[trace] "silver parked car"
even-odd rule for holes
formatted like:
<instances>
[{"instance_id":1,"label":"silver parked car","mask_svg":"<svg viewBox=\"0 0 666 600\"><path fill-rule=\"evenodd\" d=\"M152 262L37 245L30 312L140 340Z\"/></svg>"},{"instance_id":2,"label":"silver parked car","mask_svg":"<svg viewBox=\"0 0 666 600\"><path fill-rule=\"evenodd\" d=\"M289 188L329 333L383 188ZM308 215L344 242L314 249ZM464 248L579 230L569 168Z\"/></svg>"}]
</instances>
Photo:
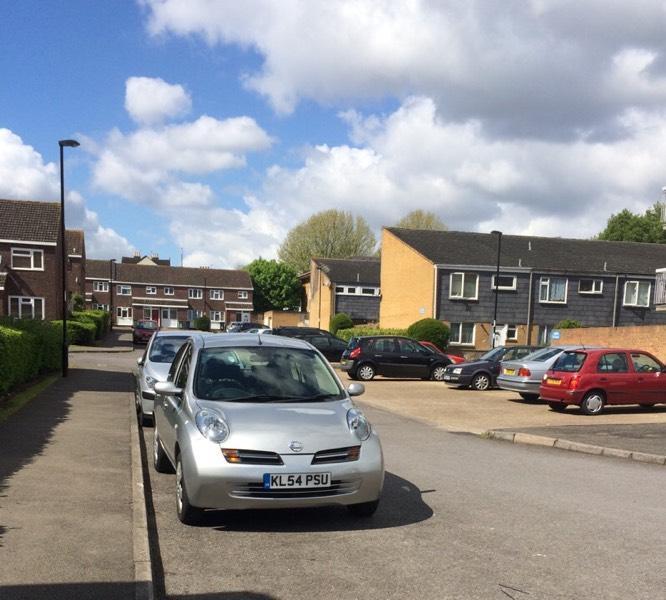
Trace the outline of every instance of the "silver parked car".
<instances>
[{"instance_id":1,"label":"silver parked car","mask_svg":"<svg viewBox=\"0 0 666 600\"><path fill-rule=\"evenodd\" d=\"M501 389L518 392L524 400L533 401L539 399L539 386L544 375L564 351L583 349L582 345L569 345L565 346L549 346L536 351L519 360L502 362L500 374L497 378L497 384Z\"/></svg>"},{"instance_id":2,"label":"silver parked car","mask_svg":"<svg viewBox=\"0 0 666 600\"><path fill-rule=\"evenodd\" d=\"M377 508L384 480L383 456L379 438L364 415L351 401L351 397L364 393L363 384L351 384L346 391L334 371L318 351L302 340L269 335L243 334L228 336L196 334L182 347L172 365L167 381L156 384L155 424L153 450L154 467L159 472L176 471L176 505L178 518L187 525L200 521L205 509L251 509L345 505L357 516L371 516Z\"/></svg>"},{"instance_id":3,"label":"silver parked car","mask_svg":"<svg viewBox=\"0 0 666 600\"><path fill-rule=\"evenodd\" d=\"M150 340L143 355L137 359L138 370L136 374L135 401L137 413L142 425L149 425L152 421L155 395L154 388L155 383L166 380L173 360L180 348L192 332L184 331L156 331Z\"/></svg>"}]
</instances>

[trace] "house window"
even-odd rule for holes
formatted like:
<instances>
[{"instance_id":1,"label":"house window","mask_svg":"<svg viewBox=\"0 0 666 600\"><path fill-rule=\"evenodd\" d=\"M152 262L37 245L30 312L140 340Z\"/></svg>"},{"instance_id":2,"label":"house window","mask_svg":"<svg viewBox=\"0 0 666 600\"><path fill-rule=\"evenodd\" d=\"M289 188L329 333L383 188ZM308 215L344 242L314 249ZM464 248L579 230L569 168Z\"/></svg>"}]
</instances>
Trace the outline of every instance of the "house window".
<instances>
[{"instance_id":1,"label":"house window","mask_svg":"<svg viewBox=\"0 0 666 600\"><path fill-rule=\"evenodd\" d=\"M501 275L497 278L494 274L491 281L491 289L496 289L496 286L498 291L505 290L516 290L517 284L517 277L508 275ZM497 280L497 287L496 284L496 278Z\"/></svg>"},{"instance_id":2,"label":"house window","mask_svg":"<svg viewBox=\"0 0 666 600\"><path fill-rule=\"evenodd\" d=\"M118 295L131 296L132 294L132 290L131 286L127 285L118 285L117 288L117 293Z\"/></svg>"},{"instance_id":3,"label":"house window","mask_svg":"<svg viewBox=\"0 0 666 600\"><path fill-rule=\"evenodd\" d=\"M157 287L151 286L147 286L146 289L146 294L149 295L156 295L157 293Z\"/></svg>"},{"instance_id":4,"label":"house window","mask_svg":"<svg viewBox=\"0 0 666 600\"><path fill-rule=\"evenodd\" d=\"M223 311L211 310L209 313L209 315L211 322L222 322L223 320Z\"/></svg>"},{"instance_id":5,"label":"house window","mask_svg":"<svg viewBox=\"0 0 666 600\"><path fill-rule=\"evenodd\" d=\"M104 304L92 303L92 309L94 310L98 310L109 311L109 306L108 304Z\"/></svg>"},{"instance_id":6,"label":"house window","mask_svg":"<svg viewBox=\"0 0 666 600\"><path fill-rule=\"evenodd\" d=\"M44 298L16 296L9 296L9 316L25 319L44 319Z\"/></svg>"},{"instance_id":7,"label":"house window","mask_svg":"<svg viewBox=\"0 0 666 600\"><path fill-rule=\"evenodd\" d=\"M564 304L567 300L567 295L568 281L566 278L542 277L540 280L540 288L539 301L542 303L559 303Z\"/></svg>"},{"instance_id":8,"label":"house window","mask_svg":"<svg viewBox=\"0 0 666 600\"><path fill-rule=\"evenodd\" d=\"M627 281L625 284L623 305L625 306L648 307L651 288L651 283L647 281Z\"/></svg>"},{"instance_id":9,"label":"house window","mask_svg":"<svg viewBox=\"0 0 666 600\"><path fill-rule=\"evenodd\" d=\"M190 322L202 316L204 311L192 309L188 309L187 314L187 318Z\"/></svg>"},{"instance_id":10,"label":"house window","mask_svg":"<svg viewBox=\"0 0 666 600\"><path fill-rule=\"evenodd\" d=\"M248 299L248 292L246 291L238 291L238 299Z\"/></svg>"},{"instance_id":11,"label":"house window","mask_svg":"<svg viewBox=\"0 0 666 600\"><path fill-rule=\"evenodd\" d=\"M202 289L198 288L189 288L188 291L188 298L191 299L202 299L203 297L203 293Z\"/></svg>"},{"instance_id":12,"label":"house window","mask_svg":"<svg viewBox=\"0 0 666 600\"><path fill-rule=\"evenodd\" d=\"M517 326L514 324L508 324L507 326L506 324L507 330L506 337L507 341L517 341L518 339L518 333Z\"/></svg>"},{"instance_id":13,"label":"house window","mask_svg":"<svg viewBox=\"0 0 666 600\"><path fill-rule=\"evenodd\" d=\"M132 307L117 307L117 317L122 318L132 318Z\"/></svg>"},{"instance_id":14,"label":"house window","mask_svg":"<svg viewBox=\"0 0 666 600\"><path fill-rule=\"evenodd\" d=\"M375 289L373 288L361 288L361 294L364 295L375 295Z\"/></svg>"},{"instance_id":15,"label":"house window","mask_svg":"<svg viewBox=\"0 0 666 600\"><path fill-rule=\"evenodd\" d=\"M96 292L108 292L109 290L109 282L103 281L94 281L93 284L93 291Z\"/></svg>"},{"instance_id":16,"label":"house window","mask_svg":"<svg viewBox=\"0 0 666 600\"><path fill-rule=\"evenodd\" d=\"M219 289L210 289L209 294L210 299L213 300L223 300L224 296L223 290Z\"/></svg>"},{"instance_id":17,"label":"house window","mask_svg":"<svg viewBox=\"0 0 666 600\"><path fill-rule=\"evenodd\" d=\"M598 279L581 279L579 282L579 294L601 294L603 289L603 281Z\"/></svg>"},{"instance_id":18,"label":"house window","mask_svg":"<svg viewBox=\"0 0 666 600\"><path fill-rule=\"evenodd\" d=\"M475 341L475 323L451 323L450 330L450 337L449 342L453 344L466 345L474 345Z\"/></svg>"},{"instance_id":19,"label":"house window","mask_svg":"<svg viewBox=\"0 0 666 600\"><path fill-rule=\"evenodd\" d=\"M450 287L449 298L455 299L478 300L478 274L457 272L450 275Z\"/></svg>"},{"instance_id":20,"label":"house window","mask_svg":"<svg viewBox=\"0 0 666 600\"><path fill-rule=\"evenodd\" d=\"M163 289L165 297L166 296L174 296L174 288L172 287L164 287Z\"/></svg>"},{"instance_id":21,"label":"house window","mask_svg":"<svg viewBox=\"0 0 666 600\"><path fill-rule=\"evenodd\" d=\"M44 270L43 261L43 250L34 249L11 248L11 268L18 270Z\"/></svg>"}]
</instances>

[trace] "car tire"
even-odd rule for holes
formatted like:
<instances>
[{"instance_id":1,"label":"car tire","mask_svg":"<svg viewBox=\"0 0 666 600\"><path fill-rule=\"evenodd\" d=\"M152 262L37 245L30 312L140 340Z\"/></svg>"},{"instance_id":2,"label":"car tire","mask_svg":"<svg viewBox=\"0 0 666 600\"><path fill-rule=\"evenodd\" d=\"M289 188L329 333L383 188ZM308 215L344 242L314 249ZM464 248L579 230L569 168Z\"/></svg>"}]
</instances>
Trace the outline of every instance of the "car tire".
<instances>
[{"instance_id":1,"label":"car tire","mask_svg":"<svg viewBox=\"0 0 666 600\"><path fill-rule=\"evenodd\" d=\"M521 392L519 394L523 400L527 401L528 402L534 402L538 400L540 396L539 394Z\"/></svg>"},{"instance_id":2,"label":"car tire","mask_svg":"<svg viewBox=\"0 0 666 600\"><path fill-rule=\"evenodd\" d=\"M489 389L491 385L491 381L490 376L486 373L477 373L473 378L471 382L471 387L477 391L485 391Z\"/></svg>"},{"instance_id":3,"label":"car tire","mask_svg":"<svg viewBox=\"0 0 666 600\"><path fill-rule=\"evenodd\" d=\"M371 517L375 513L377 509L379 504L379 500L375 500L375 501L357 504L348 505L347 508L352 515L356 517Z\"/></svg>"},{"instance_id":4,"label":"car tire","mask_svg":"<svg viewBox=\"0 0 666 600\"><path fill-rule=\"evenodd\" d=\"M370 363L366 363L359 366L357 370L356 375L360 380L364 381L368 381L372 380L375 376L375 369Z\"/></svg>"},{"instance_id":5,"label":"car tire","mask_svg":"<svg viewBox=\"0 0 666 600\"><path fill-rule=\"evenodd\" d=\"M443 377L445 373L446 367L445 365L436 365L432 370L430 375L430 379L436 381L444 381Z\"/></svg>"},{"instance_id":6,"label":"car tire","mask_svg":"<svg viewBox=\"0 0 666 600\"><path fill-rule=\"evenodd\" d=\"M649 410L650 409L654 408L655 406L654 404L642 403L640 403L639 406L643 409Z\"/></svg>"},{"instance_id":7,"label":"car tire","mask_svg":"<svg viewBox=\"0 0 666 600\"><path fill-rule=\"evenodd\" d=\"M173 468L163 448L156 429L155 428L153 438L153 461L155 470L159 473L173 473Z\"/></svg>"},{"instance_id":8,"label":"car tire","mask_svg":"<svg viewBox=\"0 0 666 600\"><path fill-rule=\"evenodd\" d=\"M181 457L178 455L176 459L176 505L177 515L180 521L187 525L196 525L201 522L204 512L202 508L191 506L184 479Z\"/></svg>"},{"instance_id":9,"label":"car tire","mask_svg":"<svg viewBox=\"0 0 666 600\"><path fill-rule=\"evenodd\" d=\"M551 410L555 412L564 412L566 409L567 405L561 402L548 402L548 405Z\"/></svg>"},{"instance_id":10,"label":"car tire","mask_svg":"<svg viewBox=\"0 0 666 600\"><path fill-rule=\"evenodd\" d=\"M600 414L603 410L605 403L605 398L602 392L598 391L593 391L586 394L582 400L580 405L580 409L585 415L592 416Z\"/></svg>"}]
</instances>

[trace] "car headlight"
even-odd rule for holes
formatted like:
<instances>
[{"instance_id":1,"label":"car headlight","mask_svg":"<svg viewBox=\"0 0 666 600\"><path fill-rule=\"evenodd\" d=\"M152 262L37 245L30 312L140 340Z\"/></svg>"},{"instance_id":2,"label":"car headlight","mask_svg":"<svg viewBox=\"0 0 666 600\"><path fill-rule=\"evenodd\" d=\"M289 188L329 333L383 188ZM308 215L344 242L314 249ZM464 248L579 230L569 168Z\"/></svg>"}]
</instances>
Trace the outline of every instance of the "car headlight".
<instances>
[{"instance_id":1,"label":"car headlight","mask_svg":"<svg viewBox=\"0 0 666 600\"><path fill-rule=\"evenodd\" d=\"M359 440L364 441L369 438L371 431L371 425L367 419L360 410L353 408L347 412L347 422L350 430L357 436Z\"/></svg>"},{"instance_id":2,"label":"car headlight","mask_svg":"<svg viewBox=\"0 0 666 600\"><path fill-rule=\"evenodd\" d=\"M210 441L216 443L221 443L229 436L229 428L227 424L220 414L212 410L207 409L203 409L196 413L195 420L197 427L203 436Z\"/></svg>"},{"instance_id":3,"label":"car headlight","mask_svg":"<svg viewBox=\"0 0 666 600\"><path fill-rule=\"evenodd\" d=\"M154 388L155 383L158 381L158 380L150 376L146 376L145 379L146 383L149 388Z\"/></svg>"},{"instance_id":4,"label":"car headlight","mask_svg":"<svg viewBox=\"0 0 666 600\"><path fill-rule=\"evenodd\" d=\"M462 368L454 368L453 371L454 374L461 374L462 372Z\"/></svg>"}]
</instances>

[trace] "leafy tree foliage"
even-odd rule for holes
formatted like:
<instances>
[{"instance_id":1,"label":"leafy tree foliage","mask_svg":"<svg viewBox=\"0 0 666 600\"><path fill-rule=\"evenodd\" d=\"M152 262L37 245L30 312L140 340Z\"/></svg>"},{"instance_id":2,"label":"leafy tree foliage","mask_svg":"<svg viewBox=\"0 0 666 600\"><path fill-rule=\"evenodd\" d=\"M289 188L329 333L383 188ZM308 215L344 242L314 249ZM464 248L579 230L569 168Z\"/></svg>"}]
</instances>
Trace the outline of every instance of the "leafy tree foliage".
<instances>
[{"instance_id":1,"label":"leafy tree foliage","mask_svg":"<svg viewBox=\"0 0 666 600\"><path fill-rule=\"evenodd\" d=\"M421 210L413 210L397 222L395 226L400 228L428 230L447 231L448 227L435 213Z\"/></svg>"},{"instance_id":2,"label":"leafy tree foliage","mask_svg":"<svg viewBox=\"0 0 666 600\"><path fill-rule=\"evenodd\" d=\"M339 330L352 328L354 324L351 318L348 314L344 313L337 313L331 318L329 327L330 331L335 336Z\"/></svg>"},{"instance_id":3,"label":"leafy tree foliage","mask_svg":"<svg viewBox=\"0 0 666 600\"><path fill-rule=\"evenodd\" d=\"M301 284L293 267L281 262L259 258L250 263L245 269L249 272L254 288L254 302L255 310L259 312L275 309L280 310L284 309L295 310L299 309Z\"/></svg>"},{"instance_id":4,"label":"leafy tree foliage","mask_svg":"<svg viewBox=\"0 0 666 600\"><path fill-rule=\"evenodd\" d=\"M407 330L407 335L419 341L429 341L442 349L446 349L450 335L450 330L448 326L439 320L432 318L425 318L411 324Z\"/></svg>"},{"instance_id":5,"label":"leafy tree foliage","mask_svg":"<svg viewBox=\"0 0 666 600\"><path fill-rule=\"evenodd\" d=\"M605 229L597 236L599 240L616 241L625 241L659 243L666 243L666 232L663 230L660 217L660 207L656 203L652 208L648 209L643 215L633 213L627 209L622 210L621 212L613 215L609 218Z\"/></svg>"},{"instance_id":6,"label":"leafy tree foliage","mask_svg":"<svg viewBox=\"0 0 666 600\"><path fill-rule=\"evenodd\" d=\"M555 325L554 329L568 329L581 328L582 326L581 322L571 319L564 319Z\"/></svg>"},{"instance_id":7,"label":"leafy tree foliage","mask_svg":"<svg viewBox=\"0 0 666 600\"><path fill-rule=\"evenodd\" d=\"M361 217L354 217L351 213L333 209L315 214L292 229L288 234L280 248L278 254L279 258L298 272L302 272L308 270L311 257L326 258L349 258L355 256L363 256L372 254L376 245L376 239L365 219Z\"/></svg>"}]
</instances>

